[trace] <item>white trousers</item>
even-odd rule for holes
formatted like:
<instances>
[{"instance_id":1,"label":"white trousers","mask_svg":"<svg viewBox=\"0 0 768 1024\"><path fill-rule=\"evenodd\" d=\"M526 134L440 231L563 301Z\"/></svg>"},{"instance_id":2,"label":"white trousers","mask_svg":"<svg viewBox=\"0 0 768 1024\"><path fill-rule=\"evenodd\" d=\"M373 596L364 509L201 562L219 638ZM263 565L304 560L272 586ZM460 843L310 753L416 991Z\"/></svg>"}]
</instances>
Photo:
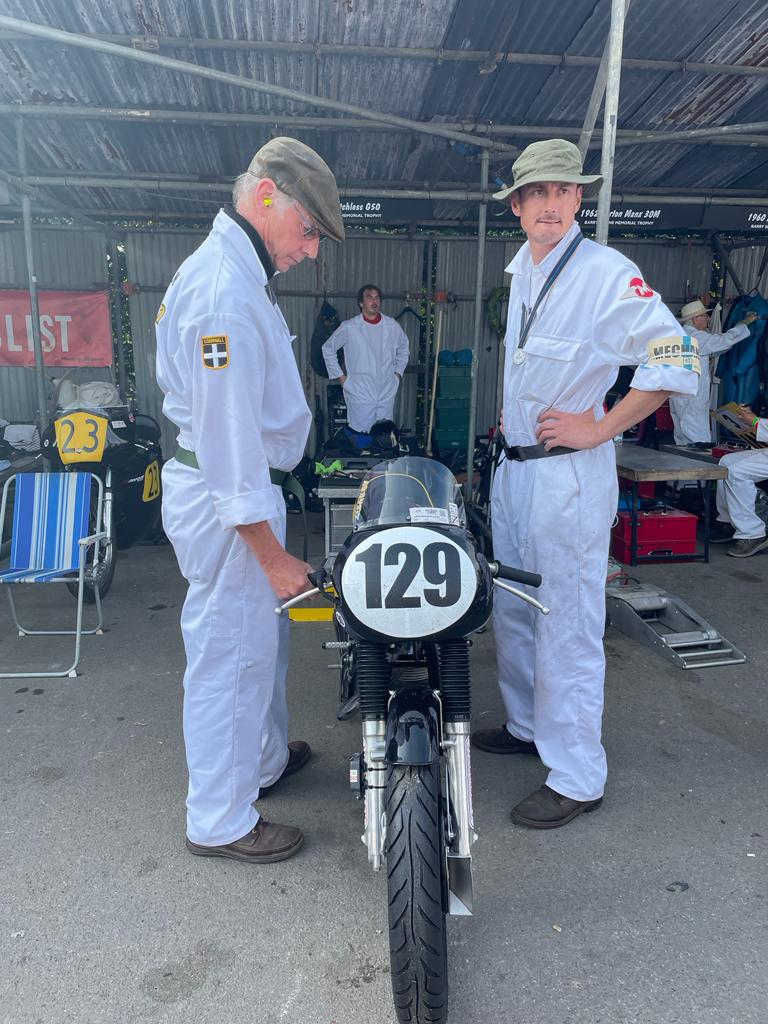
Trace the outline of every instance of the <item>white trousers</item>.
<instances>
[{"instance_id":1,"label":"white trousers","mask_svg":"<svg viewBox=\"0 0 768 1024\"><path fill-rule=\"evenodd\" d=\"M766 525L755 512L756 490L756 482L768 479L768 449L730 453L721 458L720 465L728 468L728 477L717 482L716 500L719 520L731 523L734 528L734 539L750 539L763 537L766 533Z\"/></svg>"},{"instance_id":2,"label":"white trousers","mask_svg":"<svg viewBox=\"0 0 768 1024\"><path fill-rule=\"evenodd\" d=\"M229 843L245 835L260 819L253 803L260 789L278 779L288 761L288 717L285 689L288 661L288 621L273 612L278 601L255 556L234 529L222 529L198 471L171 460L163 469L163 523L189 587L180 619L187 661L184 683L183 727L189 777L187 804L187 836L195 843L214 846ZM274 488L283 514L269 525L282 544L285 539L285 509L280 488Z\"/></svg>"},{"instance_id":3,"label":"white trousers","mask_svg":"<svg viewBox=\"0 0 768 1024\"><path fill-rule=\"evenodd\" d=\"M617 482L613 446L606 445L594 450L527 462L503 462L495 478L492 505L494 555L500 562L542 574L543 583L538 591L529 591L552 610L547 617L498 587L494 596L494 625L500 686L510 733L523 741L534 741L543 762L550 770L546 785L568 798L584 801L602 797L607 772L606 759L601 740L605 662L602 641L605 623L605 587L610 531L617 504Z\"/></svg>"}]
</instances>

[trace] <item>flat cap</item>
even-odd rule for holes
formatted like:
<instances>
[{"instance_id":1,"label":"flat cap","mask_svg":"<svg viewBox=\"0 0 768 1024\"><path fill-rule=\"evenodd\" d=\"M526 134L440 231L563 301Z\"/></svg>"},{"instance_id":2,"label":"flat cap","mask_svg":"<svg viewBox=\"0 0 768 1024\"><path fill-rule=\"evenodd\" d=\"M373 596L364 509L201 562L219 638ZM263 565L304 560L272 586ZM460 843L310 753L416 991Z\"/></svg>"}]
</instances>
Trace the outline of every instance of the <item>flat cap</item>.
<instances>
[{"instance_id":1,"label":"flat cap","mask_svg":"<svg viewBox=\"0 0 768 1024\"><path fill-rule=\"evenodd\" d=\"M272 178L279 190L299 202L314 219L323 234L337 241L342 241L346 238L335 177L323 159L312 149L298 140L288 137L278 137L272 139L256 152L249 167L249 172L261 178Z\"/></svg>"}]
</instances>

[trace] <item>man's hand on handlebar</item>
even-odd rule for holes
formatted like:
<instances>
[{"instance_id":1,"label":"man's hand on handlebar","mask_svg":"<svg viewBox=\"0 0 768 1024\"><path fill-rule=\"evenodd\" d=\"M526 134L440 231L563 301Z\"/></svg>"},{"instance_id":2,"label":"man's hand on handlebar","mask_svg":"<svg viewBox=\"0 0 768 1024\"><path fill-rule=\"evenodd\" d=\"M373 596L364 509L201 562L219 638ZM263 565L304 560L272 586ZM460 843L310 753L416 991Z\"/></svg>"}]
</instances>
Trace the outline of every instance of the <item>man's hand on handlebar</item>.
<instances>
[{"instance_id":1,"label":"man's hand on handlebar","mask_svg":"<svg viewBox=\"0 0 768 1024\"><path fill-rule=\"evenodd\" d=\"M263 563L262 567L277 597L283 601L293 598L313 588L307 574L313 571L310 565L284 551L282 553Z\"/></svg>"}]
</instances>

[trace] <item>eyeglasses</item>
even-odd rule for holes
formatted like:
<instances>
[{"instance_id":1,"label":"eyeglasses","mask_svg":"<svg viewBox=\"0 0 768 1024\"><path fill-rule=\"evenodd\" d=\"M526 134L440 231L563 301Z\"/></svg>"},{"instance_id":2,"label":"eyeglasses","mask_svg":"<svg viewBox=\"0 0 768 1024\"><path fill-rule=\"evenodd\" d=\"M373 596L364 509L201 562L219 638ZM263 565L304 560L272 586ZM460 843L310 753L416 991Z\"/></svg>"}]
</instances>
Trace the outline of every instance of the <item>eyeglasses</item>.
<instances>
[{"instance_id":1,"label":"eyeglasses","mask_svg":"<svg viewBox=\"0 0 768 1024\"><path fill-rule=\"evenodd\" d=\"M317 226L308 216L304 214L300 205L297 202L294 207L303 229L303 237L308 240L313 240L316 238L322 240L322 234L320 230Z\"/></svg>"}]
</instances>

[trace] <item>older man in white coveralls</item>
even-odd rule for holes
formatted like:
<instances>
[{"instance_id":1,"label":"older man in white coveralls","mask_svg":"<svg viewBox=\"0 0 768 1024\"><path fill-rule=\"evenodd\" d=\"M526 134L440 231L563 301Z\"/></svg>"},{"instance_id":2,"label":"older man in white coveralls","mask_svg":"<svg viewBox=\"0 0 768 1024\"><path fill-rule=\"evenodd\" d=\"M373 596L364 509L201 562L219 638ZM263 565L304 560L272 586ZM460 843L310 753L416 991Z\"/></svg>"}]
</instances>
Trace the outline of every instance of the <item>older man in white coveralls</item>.
<instances>
[{"instance_id":1,"label":"older man in white coveralls","mask_svg":"<svg viewBox=\"0 0 768 1024\"><path fill-rule=\"evenodd\" d=\"M494 555L503 563L540 573L544 581L538 596L552 611L547 617L503 591L494 597L494 622L500 683L508 721L499 728L474 733L474 746L499 754L537 754L550 770L545 785L512 809L513 821L535 828L556 828L601 805L606 775L606 760L601 738L605 660L602 643L605 618L604 591L611 524L617 508L617 478L612 438L656 409L673 392L696 393L699 364L695 341L689 339L634 264L618 252L583 239L575 219L583 194L599 190L601 178L583 175L578 148L564 140L532 143L513 165L513 184L495 197L509 197L528 239L506 270L512 274L505 345L503 432L506 455L495 478L492 505ZM621 365L638 365L629 394L603 416L603 400Z\"/></svg>"},{"instance_id":2,"label":"older man in white coveralls","mask_svg":"<svg viewBox=\"0 0 768 1024\"><path fill-rule=\"evenodd\" d=\"M768 447L755 450L729 453L720 460L720 464L728 469L728 477L717 482L717 519L723 526L723 534L712 539L714 543L736 541L726 554L736 557L749 557L768 548L768 538L764 521L756 513L757 482L768 479ZM739 410L739 416L745 426L754 431L756 441L768 443L768 419L757 417L751 408L742 406Z\"/></svg>"},{"instance_id":3,"label":"older man in white coveralls","mask_svg":"<svg viewBox=\"0 0 768 1024\"><path fill-rule=\"evenodd\" d=\"M291 344L293 340L270 286L272 276L316 255L323 234L342 241L344 232L335 178L316 152L292 138L275 138L257 152L247 172L235 182L234 208L219 211L207 240L177 270L157 314L157 380L165 394L163 412L179 428L177 452L163 469L163 522L189 586L181 618L187 665L184 681L184 733L189 773L187 808L187 848L193 853L258 863L282 860L296 853L304 839L299 828L264 821L253 802L280 779L302 767L311 756L305 742L288 743L285 686L288 656L288 623L274 615L276 601L307 591L309 566L285 551L285 507L280 482L302 458L311 420Z\"/></svg>"},{"instance_id":4,"label":"older man in white coveralls","mask_svg":"<svg viewBox=\"0 0 768 1024\"><path fill-rule=\"evenodd\" d=\"M710 442L712 437L710 418L710 357L725 352L738 342L750 336L749 325L757 319L757 313L748 312L744 318L723 334L712 333L708 330L710 322L709 312L699 299L682 306L680 314L680 320L686 333L697 340L701 364L698 391L694 397L673 396L670 400L670 412L673 419L675 444L682 445Z\"/></svg>"},{"instance_id":5,"label":"older man in white coveralls","mask_svg":"<svg viewBox=\"0 0 768 1024\"><path fill-rule=\"evenodd\" d=\"M377 285L367 284L359 289L357 299L361 314L342 323L325 343L322 350L330 379L338 379L343 388L349 426L355 431L367 433L376 421L393 419L395 400L398 388L409 359L409 342L403 330L395 320L381 313L382 295ZM343 346L346 374L342 372L337 353Z\"/></svg>"}]
</instances>

